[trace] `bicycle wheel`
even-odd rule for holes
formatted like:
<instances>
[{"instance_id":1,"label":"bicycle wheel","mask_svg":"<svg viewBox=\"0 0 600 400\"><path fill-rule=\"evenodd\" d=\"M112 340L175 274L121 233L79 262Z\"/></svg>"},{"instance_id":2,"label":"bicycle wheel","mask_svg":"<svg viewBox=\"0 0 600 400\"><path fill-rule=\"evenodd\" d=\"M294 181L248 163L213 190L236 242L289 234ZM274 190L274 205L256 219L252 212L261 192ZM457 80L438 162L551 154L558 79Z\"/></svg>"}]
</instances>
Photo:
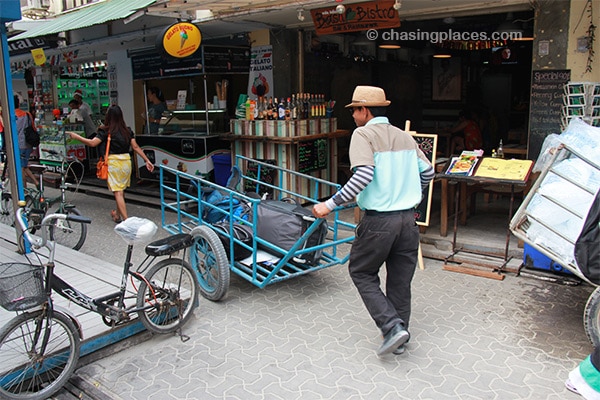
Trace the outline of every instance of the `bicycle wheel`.
<instances>
[{"instance_id":1,"label":"bicycle wheel","mask_svg":"<svg viewBox=\"0 0 600 400\"><path fill-rule=\"evenodd\" d=\"M0 223L10 226L14 226L15 220L15 214L12 199L12 195L6 191L2 191L0 202Z\"/></svg>"},{"instance_id":2,"label":"bicycle wheel","mask_svg":"<svg viewBox=\"0 0 600 400\"><path fill-rule=\"evenodd\" d=\"M194 244L190 253L190 262L194 267L197 273L201 292L204 297L213 301L219 301L226 295L230 282L230 275L229 262L224 248L221 241L215 232L208 226L201 225L193 229L190 233L194 238Z\"/></svg>"},{"instance_id":3,"label":"bicycle wheel","mask_svg":"<svg viewBox=\"0 0 600 400\"><path fill-rule=\"evenodd\" d=\"M152 266L145 276L145 280L141 281L137 296L137 308L153 305L153 307L143 310L138 313L140 319L148 330L157 333L167 333L172 332L183 326L189 319L197 304L197 285L194 273L189 263L181 259L169 258L160 261Z\"/></svg>"},{"instance_id":4,"label":"bicycle wheel","mask_svg":"<svg viewBox=\"0 0 600 400\"><path fill-rule=\"evenodd\" d=\"M80 343L76 328L70 318L62 313L55 311L49 327L44 311L40 310L32 312L26 312L14 318L0 330L0 397L10 399L44 399L49 397L60 389L72 375L79 358ZM40 347L44 334L49 328L49 336L45 351L41 353Z\"/></svg>"},{"instance_id":5,"label":"bicycle wheel","mask_svg":"<svg viewBox=\"0 0 600 400\"><path fill-rule=\"evenodd\" d=\"M87 224L83 223L65 220L56 220L49 230L51 240L53 240L57 243L75 250L79 250L84 244L87 234ZM68 214L81 215L79 211L75 208L71 208L64 210L58 209L56 213L64 213Z\"/></svg>"}]
</instances>

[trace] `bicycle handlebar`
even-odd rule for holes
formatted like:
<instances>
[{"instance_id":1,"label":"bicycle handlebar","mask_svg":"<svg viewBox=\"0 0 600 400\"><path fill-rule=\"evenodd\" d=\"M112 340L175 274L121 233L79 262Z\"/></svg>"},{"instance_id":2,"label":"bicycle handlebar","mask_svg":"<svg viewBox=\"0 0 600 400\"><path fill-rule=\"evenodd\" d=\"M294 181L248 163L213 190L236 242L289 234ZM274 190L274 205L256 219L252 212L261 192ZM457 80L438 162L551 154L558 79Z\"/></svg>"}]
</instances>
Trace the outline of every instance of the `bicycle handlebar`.
<instances>
[{"instance_id":1,"label":"bicycle handlebar","mask_svg":"<svg viewBox=\"0 0 600 400\"><path fill-rule=\"evenodd\" d=\"M20 207L16 213L16 220L19 224L22 230L23 234L32 246L39 248L46 246L48 239L48 233L47 229L41 229L41 238L30 233L28 226L27 228L26 218L24 214L25 210L24 207ZM53 225L55 220L64 220L82 223L91 223L91 219L80 215L68 214L53 213L47 215L42 219L41 226L46 227Z\"/></svg>"}]
</instances>

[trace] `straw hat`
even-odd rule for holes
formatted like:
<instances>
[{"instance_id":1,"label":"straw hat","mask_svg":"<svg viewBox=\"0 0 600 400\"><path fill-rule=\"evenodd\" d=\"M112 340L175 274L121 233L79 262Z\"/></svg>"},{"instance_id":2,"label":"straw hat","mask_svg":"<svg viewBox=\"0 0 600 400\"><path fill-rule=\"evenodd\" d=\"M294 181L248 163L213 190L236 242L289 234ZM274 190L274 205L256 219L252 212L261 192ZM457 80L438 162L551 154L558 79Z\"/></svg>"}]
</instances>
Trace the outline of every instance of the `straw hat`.
<instances>
[{"instance_id":1,"label":"straw hat","mask_svg":"<svg viewBox=\"0 0 600 400\"><path fill-rule=\"evenodd\" d=\"M354 91L352 98L352 102L346 105L345 108L354 107L381 107L388 106L391 102L386 99L385 91L381 88L372 86L357 86Z\"/></svg>"}]
</instances>

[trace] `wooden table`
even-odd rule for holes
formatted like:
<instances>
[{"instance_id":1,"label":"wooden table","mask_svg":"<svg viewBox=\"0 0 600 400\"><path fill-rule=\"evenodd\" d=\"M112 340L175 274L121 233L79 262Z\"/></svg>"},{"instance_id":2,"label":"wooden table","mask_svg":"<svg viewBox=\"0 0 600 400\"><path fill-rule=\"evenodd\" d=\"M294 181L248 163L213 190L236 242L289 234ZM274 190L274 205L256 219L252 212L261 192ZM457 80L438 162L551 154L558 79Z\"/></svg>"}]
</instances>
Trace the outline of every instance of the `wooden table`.
<instances>
[{"instance_id":1,"label":"wooden table","mask_svg":"<svg viewBox=\"0 0 600 400\"><path fill-rule=\"evenodd\" d=\"M452 186L454 190L454 230L452 251L453 249L453 255L462 250L456 248L456 242L459 219L462 225L466 224L467 212L467 203L468 195L477 191L510 192L510 201L507 225L507 237L504 257L504 261L508 262L508 252L510 236L510 230L508 226L512 217L514 201L515 188L525 188L528 183L528 179L522 180L514 180L487 178L472 176L467 176L449 175L442 173L438 173L435 178L441 180L441 207L440 236L447 236L448 211L450 199L449 186Z\"/></svg>"}]
</instances>

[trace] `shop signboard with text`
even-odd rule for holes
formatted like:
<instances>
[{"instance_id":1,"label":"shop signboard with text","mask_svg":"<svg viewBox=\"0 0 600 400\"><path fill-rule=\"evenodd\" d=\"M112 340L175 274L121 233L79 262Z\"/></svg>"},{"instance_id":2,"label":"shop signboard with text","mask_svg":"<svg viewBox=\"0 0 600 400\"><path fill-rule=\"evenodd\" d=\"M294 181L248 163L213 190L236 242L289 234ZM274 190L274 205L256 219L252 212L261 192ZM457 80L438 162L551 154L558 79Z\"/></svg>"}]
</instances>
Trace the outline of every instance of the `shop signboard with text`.
<instances>
[{"instance_id":1,"label":"shop signboard with text","mask_svg":"<svg viewBox=\"0 0 600 400\"><path fill-rule=\"evenodd\" d=\"M339 34L340 33L362 31L373 29L377 30L381 29L396 28L400 27L400 20L398 12L394 7L396 1L375 1L345 5L340 2L337 6L333 6L311 10L311 14L317 35Z\"/></svg>"}]
</instances>

